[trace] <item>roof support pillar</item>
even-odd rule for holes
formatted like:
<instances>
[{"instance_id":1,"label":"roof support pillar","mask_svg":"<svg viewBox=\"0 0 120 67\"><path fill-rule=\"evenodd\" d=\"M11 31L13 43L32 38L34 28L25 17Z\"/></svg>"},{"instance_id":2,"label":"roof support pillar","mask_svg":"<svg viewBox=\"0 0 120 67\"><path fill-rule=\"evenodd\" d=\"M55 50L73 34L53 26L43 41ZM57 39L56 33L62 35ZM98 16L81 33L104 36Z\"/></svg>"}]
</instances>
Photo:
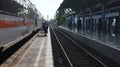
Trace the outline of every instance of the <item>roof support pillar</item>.
<instances>
[{"instance_id":1,"label":"roof support pillar","mask_svg":"<svg viewBox=\"0 0 120 67\"><path fill-rule=\"evenodd\" d=\"M102 4L102 22L103 34L105 31L105 5Z\"/></svg>"},{"instance_id":2,"label":"roof support pillar","mask_svg":"<svg viewBox=\"0 0 120 67\"><path fill-rule=\"evenodd\" d=\"M118 20L119 28L118 33L120 33L120 10L119 13L119 22Z\"/></svg>"},{"instance_id":3,"label":"roof support pillar","mask_svg":"<svg viewBox=\"0 0 120 67\"><path fill-rule=\"evenodd\" d=\"M90 9L90 34L92 34L93 28L93 22L92 15L93 17L92 9Z\"/></svg>"},{"instance_id":4,"label":"roof support pillar","mask_svg":"<svg viewBox=\"0 0 120 67\"><path fill-rule=\"evenodd\" d=\"M82 14L83 22L83 26L82 24L83 31L83 35L85 32L85 12L83 10L83 16Z\"/></svg>"}]
</instances>

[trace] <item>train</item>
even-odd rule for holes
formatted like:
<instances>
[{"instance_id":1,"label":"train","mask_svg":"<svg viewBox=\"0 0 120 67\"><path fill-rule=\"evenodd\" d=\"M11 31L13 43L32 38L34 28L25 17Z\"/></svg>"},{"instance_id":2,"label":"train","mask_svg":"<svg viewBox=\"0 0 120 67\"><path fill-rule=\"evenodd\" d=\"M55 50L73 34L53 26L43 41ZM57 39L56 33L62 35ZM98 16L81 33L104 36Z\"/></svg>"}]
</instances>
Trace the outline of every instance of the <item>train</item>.
<instances>
[{"instance_id":1,"label":"train","mask_svg":"<svg viewBox=\"0 0 120 67\"><path fill-rule=\"evenodd\" d=\"M10 8L9 6L9 9L12 9L11 13L10 10L7 11L8 8L6 7L3 11L1 8L4 8L0 6L0 42L0 46L6 45L20 38L25 37L25 36L30 34L34 31L35 31L41 27L42 23L44 20L44 19L41 14L34 6L30 1L26 2L28 3L33 6L31 7L28 6L30 5L25 6L20 4L19 2L15 1L14 2L14 3L19 5L20 6L22 7L18 8L13 8L15 9L14 12L13 11L12 7ZM16 11L15 10L18 10L19 8L20 10L16 12ZM5 1L4 3L6 3ZM14 6L16 6L15 4Z\"/></svg>"}]
</instances>

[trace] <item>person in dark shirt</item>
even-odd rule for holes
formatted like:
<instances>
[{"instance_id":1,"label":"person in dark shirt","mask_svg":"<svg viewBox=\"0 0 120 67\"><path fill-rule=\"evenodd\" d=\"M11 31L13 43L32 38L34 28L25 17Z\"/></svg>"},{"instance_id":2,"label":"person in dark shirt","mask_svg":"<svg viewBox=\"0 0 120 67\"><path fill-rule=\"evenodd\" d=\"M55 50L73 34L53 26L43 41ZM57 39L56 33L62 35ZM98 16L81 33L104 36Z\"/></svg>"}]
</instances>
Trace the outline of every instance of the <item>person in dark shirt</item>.
<instances>
[{"instance_id":1,"label":"person in dark shirt","mask_svg":"<svg viewBox=\"0 0 120 67\"><path fill-rule=\"evenodd\" d=\"M79 32L82 26L80 17L77 22L77 31Z\"/></svg>"},{"instance_id":2,"label":"person in dark shirt","mask_svg":"<svg viewBox=\"0 0 120 67\"><path fill-rule=\"evenodd\" d=\"M46 36L48 32L48 27L49 25L47 21L46 21L42 24L43 26L42 25L44 32L45 37Z\"/></svg>"},{"instance_id":3,"label":"person in dark shirt","mask_svg":"<svg viewBox=\"0 0 120 67\"><path fill-rule=\"evenodd\" d=\"M98 34L101 34L102 33L102 29L104 28L102 28L103 24L102 26L102 20L100 18L98 25Z\"/></svg>"}]
</instances>

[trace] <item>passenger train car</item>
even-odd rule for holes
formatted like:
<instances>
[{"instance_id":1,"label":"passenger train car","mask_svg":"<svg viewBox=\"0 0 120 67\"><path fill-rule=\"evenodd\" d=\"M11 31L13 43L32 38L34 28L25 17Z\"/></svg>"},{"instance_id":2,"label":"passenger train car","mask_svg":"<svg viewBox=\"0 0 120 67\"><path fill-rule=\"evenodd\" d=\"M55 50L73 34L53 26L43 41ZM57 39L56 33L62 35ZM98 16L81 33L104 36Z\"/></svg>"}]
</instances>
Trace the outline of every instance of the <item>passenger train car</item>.
<instances>
[{"instance_id":1,"label":"passenger train car","mask_svg":"<svg viewBox=\"0 0 120 67\"><path fill-rule=\"evenodd\" d=\"M31 8L32 9L28 9L31 7L27 7L27 8L26 12L23 8L21 9L25 11L21 11L21 10L15 14L14 14L15 12L12 13L12 10L10 13L9 9L8 12L4 10L4 12L1 8L3 8L0 4L0 9L1 9L0 12L0 46L5 45L18 39L26 36L27 35L31 34L32 32L40 28L41 26L42 21L44 20L42 16L36 9L33 5ZM20 5L21 6L19 3L20 2L15 2L15 3ZM29 3L31 4L30 1ZM7 8L5 8L6 9L7 11ZM24 14L26 15L21 15ZM16 9L18 9L17 7Z\"/></svg>"}]
</instances>

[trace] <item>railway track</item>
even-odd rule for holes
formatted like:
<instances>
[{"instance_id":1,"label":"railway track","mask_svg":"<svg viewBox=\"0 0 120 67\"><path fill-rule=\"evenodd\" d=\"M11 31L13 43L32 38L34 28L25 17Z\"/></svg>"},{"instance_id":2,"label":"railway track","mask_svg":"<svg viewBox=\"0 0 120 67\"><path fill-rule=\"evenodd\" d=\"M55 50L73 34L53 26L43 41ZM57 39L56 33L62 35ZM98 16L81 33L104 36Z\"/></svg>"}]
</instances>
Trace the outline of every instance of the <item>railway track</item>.
<instances>
[{"instance_id":1,"label":"railway track","mask_svg":"<svg viewBox=\"0 0 120 67\"><path fill-rule=\"evenodd\" d=\"M66 35L61 31L54 27L52 27L51 30L52 42L53 46L53 50L55 65L55 67L106 67L108 66L103 63L98 59L90 53L83 48L78 45L81 43L76 43L76 42ZM55 64L57 63L58 65ZM56 53L58 54L55 54Z\"/></svg>"}]
</instances>

